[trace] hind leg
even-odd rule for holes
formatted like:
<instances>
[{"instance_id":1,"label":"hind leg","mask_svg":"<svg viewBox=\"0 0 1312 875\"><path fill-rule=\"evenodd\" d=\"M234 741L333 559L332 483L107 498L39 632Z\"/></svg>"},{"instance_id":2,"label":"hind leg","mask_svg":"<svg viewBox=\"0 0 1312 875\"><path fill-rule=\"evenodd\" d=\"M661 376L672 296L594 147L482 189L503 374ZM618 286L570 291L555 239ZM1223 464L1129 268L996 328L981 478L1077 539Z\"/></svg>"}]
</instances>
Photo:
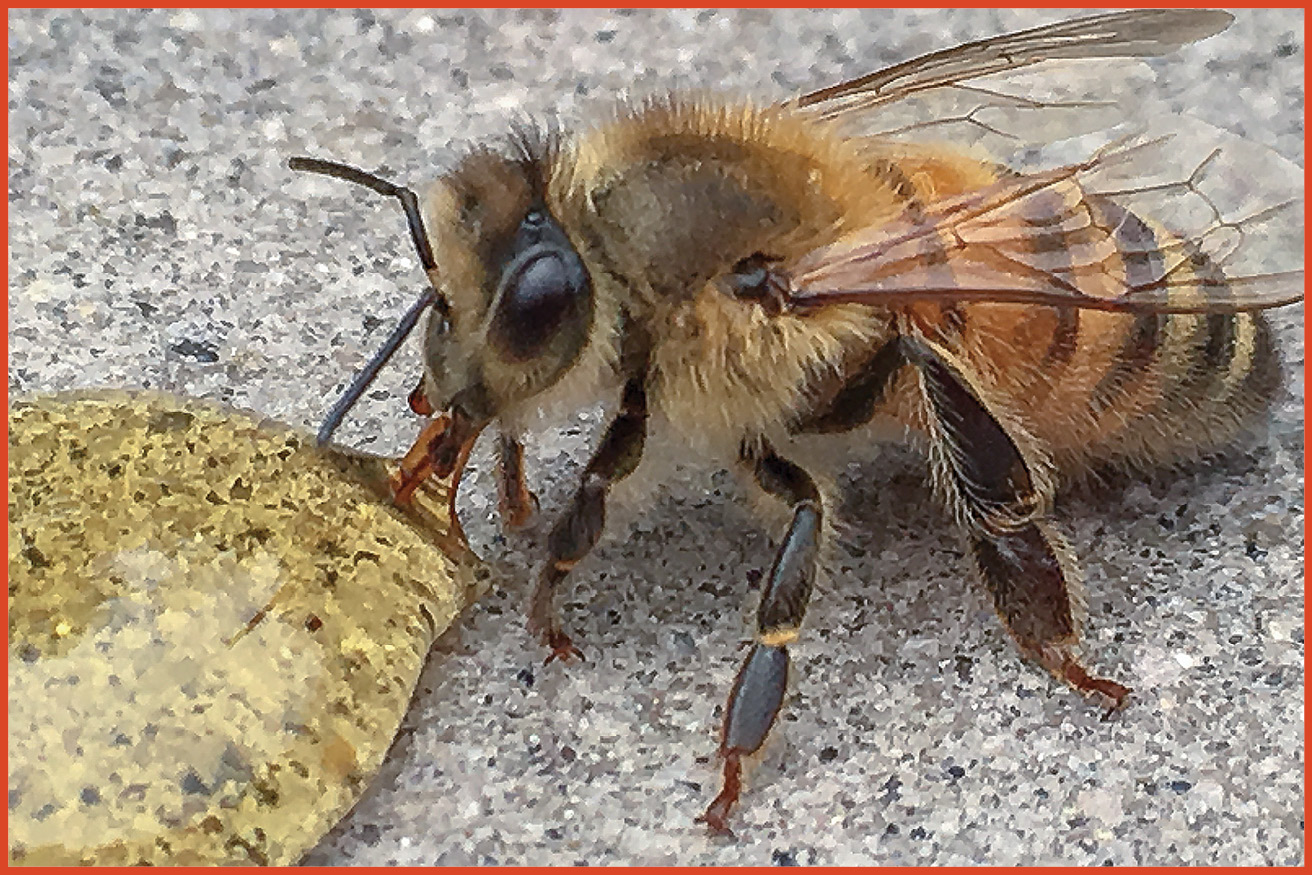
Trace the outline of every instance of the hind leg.
<instances>
[{"instance_id":1,"label":"hind leg","mask_svg":"<svg viewBox=\"0 0 1312 875\"><path fill-rule=\"evenodd\" d=\"M1023 652L1059 679L1113 710L1123 705L1131 690L1120 683L1091 674L1075 654L1079 636L1072 595L1075 578L1066 550L1054 530L1042 519L1050 488L1038 478L1017 443L982 400L966 375L945 351L922 339L903 339L903 352L917 370L937 479L964 524L976 568L991 595L997 612Z\"/></svg>"}]
</instances>

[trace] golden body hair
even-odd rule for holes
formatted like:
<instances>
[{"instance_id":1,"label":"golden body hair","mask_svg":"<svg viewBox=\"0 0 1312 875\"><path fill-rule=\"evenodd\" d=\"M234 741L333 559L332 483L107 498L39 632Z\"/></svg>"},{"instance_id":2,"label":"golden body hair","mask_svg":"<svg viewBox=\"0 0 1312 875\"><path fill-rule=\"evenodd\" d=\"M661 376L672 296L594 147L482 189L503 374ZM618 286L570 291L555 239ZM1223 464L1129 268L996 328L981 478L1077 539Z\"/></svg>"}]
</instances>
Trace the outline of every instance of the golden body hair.
<instances>
[{"instance_id":1,"label":"golden body hair","mask_svg":"<svg viewBox=\"0 0 1312 875\"><path fill-rule=\"evenodd\" d=\"M587 357L618 364L619 333L635 324L651 344L651 403L685 440L731 461L745 439L789 440L790 426L809 410L823 406L893 333L899 321L947 345L974 379L976 389L1010 426L1031 439L1026 454L1073 477L1105 460L1150 465L1223 446L1251 425L1279 384L1279 366L1265 320L1259 313L1141 315L1000 303L942 305L918 303L899 310L843 303L812 312L774 314L725 294L719 281L745 253L765 252L784 266L853 232L876 227L911 208L978 190L997 182L1001 168L964 151L844 138L841 130L773 108L672 99L630 107L553 156L551 199L593 274L599 314ZM875 411L875 421L891 419L918 432L924 430L914 375L905 372ZM570 399L596 391L598 369L586 366L565 377ZM1120 291L1099 266L1081 278L1084 293L1109 298ZM1161 242L1174 239L1147 217L1135 217ZM1047 245L1080 247L1078 233ZM1185 300L1198 295L1186 287L1171 293ZM1058 194L1082 198L1074 182ZM926 254L925 270L942 269Z\"/></svg>"}]
</instances>

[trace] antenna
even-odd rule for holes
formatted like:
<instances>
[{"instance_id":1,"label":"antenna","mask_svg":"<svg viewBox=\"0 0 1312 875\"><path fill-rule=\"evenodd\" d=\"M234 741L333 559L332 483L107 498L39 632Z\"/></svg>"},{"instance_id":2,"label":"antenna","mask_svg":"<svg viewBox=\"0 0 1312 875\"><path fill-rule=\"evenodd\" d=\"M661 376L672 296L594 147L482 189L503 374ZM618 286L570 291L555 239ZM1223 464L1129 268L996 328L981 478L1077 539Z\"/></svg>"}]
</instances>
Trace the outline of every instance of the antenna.
<instances>
[{"instance_id":1,"label":"antenna","mask_svg":"<svg viewBox=\"0 0 1312 875\"><path fill-rule=\"evenodd\" d=\"M341 179L365 186L382 195L398 198L404 209L410 234L421 263L431 282L435 279L436 265L423 224L417 197L413 191L351 166L335 162L305 157L294 157L288 162L291 170L312 172ZM434 288L429 288L408 310L380 349L357 375L329 412L316 435L317 446L326 445L347 414L414 328L425 309L433 305L443 311L447 308Z\"/></svg>"}]
</instances>

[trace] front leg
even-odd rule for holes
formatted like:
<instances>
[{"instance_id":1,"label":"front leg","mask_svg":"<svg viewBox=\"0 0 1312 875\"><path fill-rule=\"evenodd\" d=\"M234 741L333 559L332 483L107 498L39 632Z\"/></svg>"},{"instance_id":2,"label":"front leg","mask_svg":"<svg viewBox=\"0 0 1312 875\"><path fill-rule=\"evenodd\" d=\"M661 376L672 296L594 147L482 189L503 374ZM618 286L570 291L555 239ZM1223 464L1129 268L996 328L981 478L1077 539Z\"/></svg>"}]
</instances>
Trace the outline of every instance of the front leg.
<instances>
[{"instance_id":1,"label":"front leg","mask_svg":"<svg viewBox=\"0 0 1312 875\"><path fill-rule=\"evenodd\" d=\"M786 647L797 639L814 583L823 516L820 492L811 477L800 467L781 457L768 447L758 452L744 452L743 461L751 466L755 479L765 491L792 506L793 520L778 550L761 594L757 615L755 641L733 685L728 702L719 751L724 763L723 787L701 818L717 834L732 835L726 821L741 792L741 759L759 750L778 716L786 689L790 659Z\"/></svg>"},{"instance_id":2,"label":"front leg","mask_svg":"<svg viewBox=\"0 0 1312 875\"><path fill-rule=\"evenodd\" d=\"M609 487L630 474L640 461L645 440L648 412L642 378L632 378L625 386L621 411L611 423L600 445L588 464L568 509L550 534L548 541L549 556L532 596L529 618L529 632L538 636L552 651L545 661L582 655L561 628L554 607L555 590L569 572L596 544L605 525L605 498Z\"/></svg>"},{"instance_id":3,"label":"front leg","mask_svg":"<svg viewBox=\"0 0 1312 875\"><path fill-rule=\"evenodd\" d=\"M524 447L517 435L507 432L504 425L499 435L498 450L498 478L499 508L504 525L512 530L525 528L538 507L537 498L527 486L524 470ZM415 488L432 473L434 465L428 454L427 448L446 426L430 423L407 456L403 471L394 489L396 504L407 504ZM408 396L410 410L420 416L429 417L435 412L428 399L426 378L422 378ZM453 525L459 527L458 517L455 511L456 488L452 488L450 511ZM459 473L453 480L453 487L458 487Z\"/></svg>"},{"instance_id":4,"label":"front leg","mask_svg":"<svg viewBox=\"0 0 1312 875\"><path fill-rule=\"evenodd\" d=\"M902 338L903 353L918 371L937 479L966 527L972 557L1000 616L1024 653L1080 692L1098 699L1111 711L1121 707L1132 690L1120 683L1091 675L1076 656L1079 633L1072 606L1071 582L1074 578L1065 547L1056 532L1041 519L1051 489L1040 481L1019 446L982 400L962 366L954 362L950 354L925 340Z\"/></svg>"},{"instance_id":5,"label":"front leg","mask_svg":"<svg viewBox=\"0 0 1312 875\"><path fill-rule=\"evenodd\" d=\"M498 481L499 509L503 523L508 529L515 530L525 528L538 508L537 498L527 485L524 468L524 445L517 437L502 430L498 445Z\"/></svg>"}]
</instances>

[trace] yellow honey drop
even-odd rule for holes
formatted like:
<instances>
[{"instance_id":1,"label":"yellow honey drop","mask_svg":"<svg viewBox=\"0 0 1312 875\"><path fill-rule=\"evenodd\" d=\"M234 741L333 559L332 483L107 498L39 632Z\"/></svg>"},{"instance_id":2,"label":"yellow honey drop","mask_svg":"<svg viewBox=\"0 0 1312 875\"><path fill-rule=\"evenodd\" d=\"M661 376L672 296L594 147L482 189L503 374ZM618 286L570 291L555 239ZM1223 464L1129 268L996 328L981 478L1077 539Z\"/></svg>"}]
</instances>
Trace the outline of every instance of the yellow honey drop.
<instances>
[{"instance_id":1,"label":"yellow honey drop","mask_svg":"<svg viewBox=\"0 0 1312 875\"><path fill-rule=\"evenodd\" d=\"M20 401L9 413L9 862L18 864L185 865L294 863L350 809L379 767L399 725L431 643L453 620L471 596L472 568L444 552L447 519L442 502L424 495L406 512L387 504L387 460L314 447L312 438L271 422L198 402L145 393L87 392Z\"/></svg>"}]
</instances>

